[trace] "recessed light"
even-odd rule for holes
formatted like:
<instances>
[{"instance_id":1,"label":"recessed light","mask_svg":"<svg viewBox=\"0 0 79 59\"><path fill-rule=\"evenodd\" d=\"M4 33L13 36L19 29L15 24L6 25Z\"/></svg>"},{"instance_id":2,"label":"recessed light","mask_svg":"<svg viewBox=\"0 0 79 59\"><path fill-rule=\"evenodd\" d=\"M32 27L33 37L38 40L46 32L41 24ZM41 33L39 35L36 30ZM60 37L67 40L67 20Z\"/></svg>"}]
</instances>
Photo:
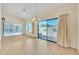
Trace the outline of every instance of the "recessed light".
<instances>
[{"instance_id":1,"label":"recessed light","mask_svg":"<svg viewBox=\"0 0 79 59\"><path fill-rule=\"evenodd\" d=\"M24 12L23 10L23 14L26 14L25 10Z\"/></svg>"}]
</instances>

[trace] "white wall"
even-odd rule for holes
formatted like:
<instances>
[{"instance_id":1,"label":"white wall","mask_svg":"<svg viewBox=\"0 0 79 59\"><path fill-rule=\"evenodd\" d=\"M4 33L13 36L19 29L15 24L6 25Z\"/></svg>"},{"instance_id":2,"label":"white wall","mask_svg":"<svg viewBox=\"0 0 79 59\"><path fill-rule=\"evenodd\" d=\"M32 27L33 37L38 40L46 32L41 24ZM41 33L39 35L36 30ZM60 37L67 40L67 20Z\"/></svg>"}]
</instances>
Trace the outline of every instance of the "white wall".
<instances>
[{"instance_id":1,"label":"white wall","mask_svg":"<svg viewBox=\"0 0 79 59\"><path fill-rule=\"evenodd\" d=\"M1 3L0 5L0 37L1 35Z\"/></svg>"},{"instance_id":2,"label":"white wall","mask_svg":"<svg viewBox=\"0 0 79 59\"><path fill-rule=\"evenodd\" d=\"M78 17L77 21L78 29L77 27L78 34L77 32L78 36L77 34L78 39L78 43L77 41L78 45L78 53L79 51L79 3L77 6L77 17Z\"/></svg>"},{"instance_id":3,"label":"white wall","mask_svg":"<svg viewBox=\"0 0 79 59\"><path fill-rule=\"evenodd\" d=\"M0 45L1 43L1 3L0 5Z\"/></svg>"},{"instance_id":4,"label":"white wall","mask_svg":"<svg viewBox=\"0 0 79 59\"><path fill-rule=\"evenodd\" d=\"M38 37L38 21L35 21L34 25L34 29L35 31L34 32L34 36L37 37Z\"/></svg>"}]
</instances>

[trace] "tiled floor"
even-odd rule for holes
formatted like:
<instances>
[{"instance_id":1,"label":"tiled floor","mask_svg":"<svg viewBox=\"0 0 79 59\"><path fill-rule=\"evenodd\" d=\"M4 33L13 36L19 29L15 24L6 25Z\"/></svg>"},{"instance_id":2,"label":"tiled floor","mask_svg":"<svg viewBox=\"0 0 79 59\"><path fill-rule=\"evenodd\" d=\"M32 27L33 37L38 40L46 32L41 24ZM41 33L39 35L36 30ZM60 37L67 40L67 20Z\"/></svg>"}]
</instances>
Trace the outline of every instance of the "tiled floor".
<instances>
[{"instance_id":1,"label":"tiled floor","mask_svg":"<svg viewBox=\"0 0 79 59\"><path fill-rule=\"evenodd\" d=\"M13 54L18 55L18 54L21 55L69 55L73 54L73 55L77 54L77 51L71 48L63 48L59 46L55 43L46 41L45 40L37 39L26 36L15 36L13 37L7 37L2 40L2 42L0 50L0 54L6 54L11 55L9 54L13 55L11 54L15 55Z\"/></svg>"}]
</instances>

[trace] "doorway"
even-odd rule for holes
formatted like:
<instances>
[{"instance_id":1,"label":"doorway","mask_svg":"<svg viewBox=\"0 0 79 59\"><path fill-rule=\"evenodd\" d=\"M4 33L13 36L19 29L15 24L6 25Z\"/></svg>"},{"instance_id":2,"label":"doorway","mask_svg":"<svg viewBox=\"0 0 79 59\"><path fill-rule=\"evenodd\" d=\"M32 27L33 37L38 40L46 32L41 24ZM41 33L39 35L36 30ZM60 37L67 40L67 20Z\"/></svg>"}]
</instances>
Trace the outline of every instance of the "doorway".
<instances>
[{"instance_id":1,"label":"doorway","mask_svg":"<svg viewBox=\"0 0 79 59\"><path fill-rule=\"evenodd\" d=\"M51 18L53 19L48 19L39 21L38 24L38 38L43 39L49 41L57 42L57 37L58 25L58 18Z\"/></svg>"}]
</instances>

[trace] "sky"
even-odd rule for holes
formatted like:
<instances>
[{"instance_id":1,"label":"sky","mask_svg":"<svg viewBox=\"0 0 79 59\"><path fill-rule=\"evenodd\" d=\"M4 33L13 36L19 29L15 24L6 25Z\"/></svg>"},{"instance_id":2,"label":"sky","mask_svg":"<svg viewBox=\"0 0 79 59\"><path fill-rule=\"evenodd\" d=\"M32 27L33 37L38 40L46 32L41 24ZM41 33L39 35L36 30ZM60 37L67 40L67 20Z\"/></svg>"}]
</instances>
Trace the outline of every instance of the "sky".
<instances>
[{"instance_id":1,"label":"sky","mask_svg":"<svg viewBox=\"0 0 79 59\"><path fill-rule=\"evenodd\" d=\"M58 19L54 19L56 20L50 20L46 22L51 25L55 25L58 24Z\"/></svg>"},{"instance_id":2,"label":"sky","mask_svg":"<svg viewBox=\"0 0 79 59\"><path fill-rule=\"evenodd\" d=\"M52 19L54 20L42 21L41 21L40 25L43 24L48 23L46 24L53 25L57 25L58 23L58 19Z\"/></svg>"}]
</instances>

